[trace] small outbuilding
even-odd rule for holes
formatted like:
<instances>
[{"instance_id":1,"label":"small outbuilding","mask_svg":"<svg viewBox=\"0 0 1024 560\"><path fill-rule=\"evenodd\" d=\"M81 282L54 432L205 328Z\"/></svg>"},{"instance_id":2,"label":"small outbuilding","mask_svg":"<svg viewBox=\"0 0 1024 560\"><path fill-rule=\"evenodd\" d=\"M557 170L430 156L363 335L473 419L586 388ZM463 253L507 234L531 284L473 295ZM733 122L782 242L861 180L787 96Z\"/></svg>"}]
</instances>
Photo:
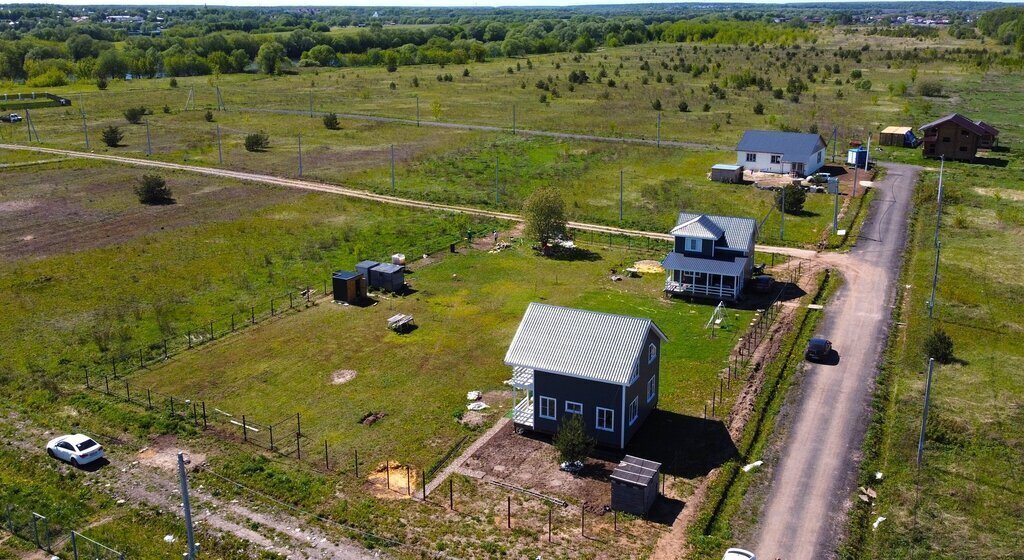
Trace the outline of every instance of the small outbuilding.
<instances>
[{"instance_id":1,"label":"small outbuilding","mask_svg":"<svg viewBox=\"0 0 1024 560\"><path fill-rule=\"evenodd\" d=\"M370 269L370 276L369 283L371 287L385 291L397 293L402 291L405 285L404 274L404 267L396 264L384 263L376 266Z\"/></svg>"},{"instance_id":2,"label":"small outbuilding","mask_svg":"<svg viewBox=\"0 0 1024 560\"><path fill-rule=\"evenodd\" d=\"M370 260L365 260L358 263L355 267L357 273L362 274L364 278L368 281L371 287L375 287L372 281L373 279L369 271L382 263Z\"/></svg>"},{"instance_id":3,"label":"small outbuilding","mask_svg":"<svg viewBox=\"0 0 1024 560\"><path fill-rule=\"evenodd\" d=\"M625 512L641 516L646 515L658 496L658 483L661 464L656 462L632 456L627 454L611 474L611 506L613 510Z\"/></svg>"},{"instance_id":4,"label":"small outbuilding","mask_svg":"<svg viewBox=\"0 0 1024 560\"><path fill-rule=\"evenodd\" d=\"M743 180L743 175L744 167L741 165L717 164L711 167L711 180L716 182L727 183L741 183Z\"/></svg>"},{"instance_id":5,"label":"small outbuilding","mask_svg":"<svg viewBox=\"0 0 1024 560\"><path fill-rule=\"evenodd\" d=\"M332 276L333 296L335 302L343 302L353 304L359 302L367 297L367 284L366 277L361 273L349 271L335 271Z\"/></svg>"},{"instance_id":6,"label":"small outbuilding","mask_svg":"<svg viewBox=\"0 0 1024 560\"><path fill-rule=\"evenodd\" d=\"M868 161L868 152L866 148L862 146L860 146L853 148L849 148L847 156L847 164L855 167L864 168Z\"/></svg>"},{"instance_id":7,"label":"small outbuilding","mask_svg":"<svg viewBox=\"0 0 1024 560\"><path fill-rule=\"evenodd\" d=\"M914 134L911 127L907 127L889 126L881 131L879 135L879 142L881 145L902 147L916 147L918 140Z\"/></svg>"}]
</instances>

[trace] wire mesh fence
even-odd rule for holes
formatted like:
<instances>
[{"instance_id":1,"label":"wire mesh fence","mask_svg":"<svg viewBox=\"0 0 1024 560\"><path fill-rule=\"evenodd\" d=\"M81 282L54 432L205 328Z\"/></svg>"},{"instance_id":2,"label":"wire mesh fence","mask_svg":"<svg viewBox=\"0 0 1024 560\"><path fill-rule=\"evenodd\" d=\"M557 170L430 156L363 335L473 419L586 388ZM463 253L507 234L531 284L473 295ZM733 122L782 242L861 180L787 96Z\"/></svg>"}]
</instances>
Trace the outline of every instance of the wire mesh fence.
<instances>
[{"instance_id":1,"label":"wire mesh fence","mask_svg":"<svg viewBox=\"0 0 1024 560\"><path fill-rule=\"evenodd\" d=\"M125 554L88 537L77 531L67 529L47 516L18 505L8 503L3 506L3 528L13 535L30 543L40 550L47 552L54 558L77 560L125 560Z\"/></svg>"}]
</instances>

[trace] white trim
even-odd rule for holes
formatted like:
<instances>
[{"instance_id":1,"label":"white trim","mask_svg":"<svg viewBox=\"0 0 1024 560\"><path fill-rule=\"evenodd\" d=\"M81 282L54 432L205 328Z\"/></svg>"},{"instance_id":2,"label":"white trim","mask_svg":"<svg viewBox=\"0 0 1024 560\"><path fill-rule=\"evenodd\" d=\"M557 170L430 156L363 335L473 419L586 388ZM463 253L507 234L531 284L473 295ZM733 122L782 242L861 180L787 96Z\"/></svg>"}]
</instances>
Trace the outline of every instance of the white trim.
<instances>
[{"instance_id":1,"label":"white trim","mask_svg":"<svg viewBox=\"0 0 1024 560\"><path fill-rule=\"evenodd\" d=\"M608 432L615 432L614 421L615 411L614 409L599 407L595 407L595 429ZM610 427L601 427L601 414L603 410L611 414Z\"/></svg>"},{"instance_id":2,"label":"white trim","mask_svg":"<svg viewBox=\"0 0 1024 560\"><path fill-rule=\"evenodd\" d=\"M584 407L583 403L573 401L565 400L564 403L564 412L567 414L577 414L582 415L584 412ZM570 410L570 405L574 405L578 406L578 410Z\"/></svg>"},{"instance_id":3,"label":"white trim","mask_svg":"<svg viewBox=\"0 0 1024 560\"><path fill-rule=\"evenodd\" d=\"M552 397L540 396L537 398L539 399L537 410L538 417L543 419L552 420L557 420L557 399ZM551 408L554 413L553 417L544 415L545 403L546 401L551 401Z\"/></svg>"},{"instance_id":4,"label":"white trim","mask_svg":"<svg viewBox=\"0 0 1024 560\"><path fill-rule=\"evenodd\" d=\"M648 381L647 386L647 402L650 403L657 395L657 375L653 375Z\"/></svg>"},{"instance_id":5,"label":"white trim","mask_svg":"<svg viewBox=\"0 0 1024 560\"><path fill-rule=\"evenodd\" d=\"M629 423L630 427L635 424L639 416L639 406L638 395L630 402L629 409L628 413L630 418Z\"/></svg>"},{"instance_id":6,"label":"white trim","mask_svg":"<svg viewBox=\"0 0 1024 560\"><path fill-rule=\"evenodd\" d=\"M656 361L658 357L658 352L656 344L652 342L648 346L648 365Z\"/></svg>"},{"instance_id":7,"label":"white trim","mask_svg":"<svg viewBox=\"0 0 1024 560\"><path fill-rule=\"evenodd\" d=\"M621 407L623 407L619 409L624 411L623 417L620 421L620 449L625 449L625 406L626 388L624 385L621 390Z\"/></svg>"}]
</instances>

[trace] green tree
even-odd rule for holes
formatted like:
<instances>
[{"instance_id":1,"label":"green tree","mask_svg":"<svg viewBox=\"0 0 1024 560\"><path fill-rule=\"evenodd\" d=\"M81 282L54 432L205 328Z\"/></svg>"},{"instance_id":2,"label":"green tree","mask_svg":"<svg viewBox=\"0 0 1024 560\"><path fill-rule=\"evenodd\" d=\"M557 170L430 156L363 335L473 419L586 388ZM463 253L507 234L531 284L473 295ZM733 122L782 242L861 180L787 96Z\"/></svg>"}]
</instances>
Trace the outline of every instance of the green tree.
<instances>
[{"instance_id":1,"label":"green tree","mask_svg":"<svg viewBox=\"0 0 1024 560\"><path fill-rule=\"evenodd\" d=\"M763 115L764 111L764 105L759 100L755 105L753 109L754 114L761 115Z\"/></svg>"},{"instance_id":2,"label":"green tree","mask_svg":"<svg viewBox=\"0 0 1024 560\"><path fill-rule=\"evenodd\" d=\"M776 209L791 214L795 214L801 211L806 200L806 192L801 187L790 184L785 186L776 194L775 205Z\"/></svg>"},{"instance_id":3,"label":"green tree","mask_svg":"<svg viewBox=\"0 0 1024 560\"><path fill-rule=\"evenodd\" d=\"M104 143L109 147L118 147L124 135L120 128L116 126L109 126L101 131L101 137Z\"/></svg>"},{"instance_id":4,"label":"green tree","mask_svg":"<svg viewBox=\"0 0 1024 560\"><path fill-rule=\"evenodd\" d=\"M208 122L214 122L214 115L211 110L207 110L205 113L204 117L207 123Z\"/></svg>"},{"instance_id":5,"label":"green tree","mask_svg":"<svg viewBox=\"0 0 1024 560\"><path fill-rule=\"evenodd\" d=\"M267 74L279 74L282 62L286 60L286 51L284 46L276 41L269 41L261 46L256 56L255 61L261 72Z\"/></svg>"},{"instance_id":6,"label":"green tree","mask_svg":"<svg viewBox=\"0 0 1024 560\"><path fill-rule=\"evenodd\" d=\"M149 112L144 106L140 106L138 107L130 107L124 111L124 118L131 124L139 124L142 122L142 118Z\"/></svg>"},{"instance_id":7,"label":"green tree","mask_svg":"<svg viewBox=\"0 0 1024 560\"><path fill-rule=\"evenodd\" d=\"M937 328L925 339L924 348L926 357L934 358L938 363L947 364L952 362L954 358L954 351L953 341L945 331L941 328Z\"/></svg>"},{"instance_id":8,"label":"green tree","mask_svg":"<svg viewBox=\"0 0 1024 560\"><path fill-rule=\"evenodd\" d=\"M559 453L559 462L565 462L584 461L593 449L595 442L586 432L581 415L568 414L566 419L561 424L553 439L553 443Z\"/></svg>"},{"instance_id":9,"label":"green tree","mask_svg":"<svg viewBox=\"0 0 1024 560\"><path fill-rule=\"evenodd\" d=\"M142 177L139 184L135 186L134 191L138 198L140 203L151 205L158 205L173 204L175 201L171 189L166 185L166 181L161 177L157 175L144 174Z\"/></svg>"},{"instance_id":10,"label":"green tree","mask_svg":"<svg viewBox=\"0 0 1024 560\"><path fill-rule=\"evenodd\" d=\"M925 80L916 84L916 88L919 95L926 97L941 97L943 93L943 87L940 82L931 80Z\"/></svg>"},{"instance_id":11,"label":"green tree","mask_svg":"<svg viewBox=\"0 0 1024 560\"><path fill-rule=\"evenodd\" d=\"M266 151L269 147L269 135L262 130L257 132L248 134L245 139L245 150L252 152L261 152Z\"/></svg>"},{"instance_id":12,"label":"green tree","mask_svg":"<svg viewBox=\"0 0 1024 560\"><path fill-rule=\"evenodd\" d=\"M555 189L550 187L536 190L525 200L523 212L526 224L526 236L539 242L543 245L556 238L565 234L566 230L565 204L559 192Z\"/></svg>"},{"instance_id":13,"label":"green tree","mask_svg":"<svg viewBox=\"0 0 1024 560\"><path fill-rule=\"evenodd\" d=\"M325 127L330 130L338 130L340 127L339 120L337 114L333 113L329 113L323 117L323 123Z\"/></svg>"}]
</instances>

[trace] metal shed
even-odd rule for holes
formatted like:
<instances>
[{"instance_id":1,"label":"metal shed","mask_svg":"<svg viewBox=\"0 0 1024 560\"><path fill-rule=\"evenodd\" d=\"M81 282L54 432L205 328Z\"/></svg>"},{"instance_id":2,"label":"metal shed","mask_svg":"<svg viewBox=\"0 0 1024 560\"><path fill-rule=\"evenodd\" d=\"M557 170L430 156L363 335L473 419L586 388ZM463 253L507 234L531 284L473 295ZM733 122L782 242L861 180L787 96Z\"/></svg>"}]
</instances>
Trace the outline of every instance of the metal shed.
<instances>
[{"instance_id":1,"label":"metal shed","mask_svg":"<svg viewBox=\"0 0 1024 560\"><path fill-rule=\"evenodd\" d=\"M405 286L404 273L404 267L398 265L385 263L379 264L371 269L369 282L371 287L392 292L401 292Z\"/></svg>"},{"instance_id":2,"label":"metal shed","mask_svg":"<svg viewBox=\"0 0 1024 560\"><path fill-rule=\"evenodd\" d=\"M335 302L357 303L367 297L367 284L366 277L361 273L349 271L335 271L332 276L333 296Z\"/></svg>"},{"instance_id":3,"label":"metal shed","mask_svg":"<svg viewBox=\"0 0 1024 560\"><path fill-rule=\"evenodd\" d=\"M848 149L847 162L848 165L863 168L868 160L868 153L866 148L862 147Z\"/></svg>"},{"instance_id":4,"label":"metal shed","mask_svg":"<svg viewBox=\"0 0 1024 560\"><path fill-rule=\"evenodd\" d=\"M729 183L741 183L743 180L743 174L744 168L742 165L720 164L712 165L711 172L711 180L716 182Z\"/></svg>"},{"instance_id":5,"label":"metal shed","mask_svg":"<svg viewBox=\"0 0 1024 560\"><path fill-rule=\"evenodd\" d=\"M365 260L360 262L355 266L356 272L362 274L369 284L370 287L374 287L372 276L369 271L382 263L370 260Z\"/></svg>"},{"instance_id":6,"label":"metal shed","mask_svg":"<svg viewBox=\"0 0 1024 560\"><path fill-rule=\"evenodd\" d=\"M658 495L658 481L661 464L656 462L632 456L627 454L611 474L611 495L612 509L638 515L646 515Z\"/></svg>"}]
</instances>

